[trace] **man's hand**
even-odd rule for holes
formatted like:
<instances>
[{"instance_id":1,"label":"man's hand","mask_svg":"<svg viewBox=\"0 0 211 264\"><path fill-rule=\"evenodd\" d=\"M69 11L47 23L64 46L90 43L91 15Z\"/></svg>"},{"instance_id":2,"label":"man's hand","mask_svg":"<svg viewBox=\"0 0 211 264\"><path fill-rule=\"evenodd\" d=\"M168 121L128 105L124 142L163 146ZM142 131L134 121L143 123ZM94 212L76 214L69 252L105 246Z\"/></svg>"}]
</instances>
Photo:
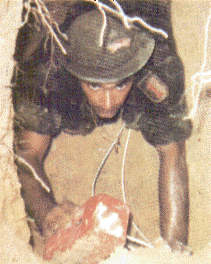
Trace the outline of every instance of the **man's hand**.
<instances>
[{"instance_id":1,"label":"man's hand","mask_svg":"<svg viewBox=\"0 0 211 264\"><path fill-rule=\"evenodd\" d=\"M58 205L51 210L48 214L44 222L43 234L46 240L48 239L60 229L64 228L67 224L70 224L75 213L79 207L79 206L76 205L69 201L66 201L59 205Z\"/></svg>"},{"instance_id":2,"label":"man's hand","mask_svg":"<svg viewBox=\"0 0 211 264\"><path fill-rule=\"evenodd\" d=\"M182 243L178 241L170 241L169 243L168 241L168 246L170 247L173 252L179 252L184 253L188 255L192 255L193 254L192 250L189 246L185 245Z\"/></svg>"},{"instance_id":3,"label":"man's hand","mask_svg":"<svg viewBox=\"0 0 211 264\"><path fill-rule=\"evenodd\" d=\"M170 144L162 146L157 146L156 148L159 154L160 161L159 184L159 192L160 214L160 222L161 236L168 244L173 250L179 250L183 251L183 248L187 245L188 241L189 215L189 201L188 172L186 163L186 159L185 142L174 142Z\"/></svg>"}]
</instances>

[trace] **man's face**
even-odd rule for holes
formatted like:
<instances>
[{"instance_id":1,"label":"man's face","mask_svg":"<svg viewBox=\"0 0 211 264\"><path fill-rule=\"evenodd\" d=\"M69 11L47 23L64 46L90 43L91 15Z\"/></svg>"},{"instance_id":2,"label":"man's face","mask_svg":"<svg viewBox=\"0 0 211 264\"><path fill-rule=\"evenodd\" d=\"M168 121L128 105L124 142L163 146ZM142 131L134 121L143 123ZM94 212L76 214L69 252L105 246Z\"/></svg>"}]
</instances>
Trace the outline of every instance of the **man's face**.
<instances>
[{"instance_id":1,"label":"man's face","mask_svg":"<svg viewBox=\"0 0 211 264\"><path fill-rule=\"evenodd\" d=\"M134 80L133 76L118 82L112 83L94 83L83 81L81 81L81 86L87 97L90 105L91 105L93 109L99 117L104 118L110 118L114 117L123 104L132 86L133 80Z\"/></svg>"}]
</instances>

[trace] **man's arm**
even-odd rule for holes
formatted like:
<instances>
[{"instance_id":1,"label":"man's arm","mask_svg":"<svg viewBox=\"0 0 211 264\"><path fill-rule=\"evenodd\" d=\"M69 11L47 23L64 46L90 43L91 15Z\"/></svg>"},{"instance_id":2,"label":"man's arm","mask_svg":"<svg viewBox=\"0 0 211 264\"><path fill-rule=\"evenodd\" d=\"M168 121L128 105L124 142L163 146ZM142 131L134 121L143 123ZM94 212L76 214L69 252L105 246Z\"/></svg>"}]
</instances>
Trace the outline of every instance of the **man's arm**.
<instances>
[{"instance_id":1,"label":"man's arm","mask_svg":"<svg viewBox=\"0 0 211 264\"><path fill-rule=\"evenodd\" d=\"M30 214L35 220L40 230L43 230L44 226L44 222L47 215L50 210L51 210L57 205L54 198L52 191L48 193L35 178L27 167L19 162L17 158L18 175L22 188L22 195L25 202L26 208ZM15 134L14 146L14 150L16 155L22 158L33 167L40 179L51 189L50 184L45 174L43 164L45 156L46 155L52 140L51 135L45 135L39 134L35 132L24 130L20 130L22 131Z\"/></svg>"},{"instance_id":2,"label":"man's arm","mask_svg":"<svg viewBox=\"0 0 211 264\"><path fill-rule=\"evenodd\" d=\"M159 154L160 161L159 184L159 192L160 214L160 221L161 235L165 241L167 241L173 250L182 249L180 243L187 246L188 240L189 216L189 194L188 177L188 173L186 161L186 156L185 143L186 142L182 141L178 143L174 142L168 145L156 146L156 148Z\"/></svg>"}]
</instances>

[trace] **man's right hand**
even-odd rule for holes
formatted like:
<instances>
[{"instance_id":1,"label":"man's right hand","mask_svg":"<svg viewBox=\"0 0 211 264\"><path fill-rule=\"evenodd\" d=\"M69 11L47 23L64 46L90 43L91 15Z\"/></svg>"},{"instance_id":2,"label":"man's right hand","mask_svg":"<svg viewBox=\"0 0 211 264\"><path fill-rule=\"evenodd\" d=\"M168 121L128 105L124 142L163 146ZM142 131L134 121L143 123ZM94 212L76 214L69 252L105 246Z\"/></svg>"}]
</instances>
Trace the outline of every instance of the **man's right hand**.
<instances>
[{"instance_id":1,"label":"man's right hand","mask_svg":"<svg viewBox=\"0 0 211 264\"><path fill-rule=\"evenodd\" d=\"M59 205L58 205L55 207L48 213L46 218L44 222L43 234L46 240L47 240L60 229L64 228L67 224L71 223L73 217L75 213L79 207L73 203L69 201L66 201Z\"/></svg>"}]
</instances>

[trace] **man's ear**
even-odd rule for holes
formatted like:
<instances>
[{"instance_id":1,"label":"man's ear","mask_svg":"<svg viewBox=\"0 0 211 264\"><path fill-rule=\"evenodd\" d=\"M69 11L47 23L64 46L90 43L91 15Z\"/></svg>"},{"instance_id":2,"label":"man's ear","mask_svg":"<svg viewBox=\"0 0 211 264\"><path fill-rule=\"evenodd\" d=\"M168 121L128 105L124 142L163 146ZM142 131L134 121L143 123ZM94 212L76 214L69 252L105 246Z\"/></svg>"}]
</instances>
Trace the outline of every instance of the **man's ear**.
<instances>
[{"instance_id":1,"label":"man's ear","mask_svg":"<svg viewBox=\"0 0 211 264\"><path fill-rule=\"evenodd\" d=\"M137 87L142 90L142 91L152 102L159 103L163 101L168 97L169 93L169 87L156 75L150 71L137 83Z\"/></svg>"}]
</instances>

